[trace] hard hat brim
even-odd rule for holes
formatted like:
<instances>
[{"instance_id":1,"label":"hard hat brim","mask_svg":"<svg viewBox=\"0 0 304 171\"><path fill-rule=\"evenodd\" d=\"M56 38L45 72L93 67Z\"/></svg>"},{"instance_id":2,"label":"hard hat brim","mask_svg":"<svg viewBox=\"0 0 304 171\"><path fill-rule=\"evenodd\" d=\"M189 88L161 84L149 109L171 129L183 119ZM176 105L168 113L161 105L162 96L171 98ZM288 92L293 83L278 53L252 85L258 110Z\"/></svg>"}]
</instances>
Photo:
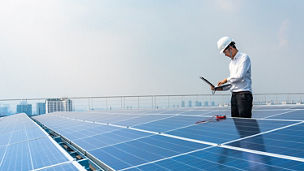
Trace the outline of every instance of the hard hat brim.
<instances>
[{"instance_id":1,"label":"hard hat brim","mask_svg":"<svg viewBox=\"0 0 304 171\"><path fill-rule=\"evenodd\" d=\"M220 50L220 54L223 54L225 49L230 45L228 43L228 45L224 47L224 48Z\"/></svg>"}]
</instances>

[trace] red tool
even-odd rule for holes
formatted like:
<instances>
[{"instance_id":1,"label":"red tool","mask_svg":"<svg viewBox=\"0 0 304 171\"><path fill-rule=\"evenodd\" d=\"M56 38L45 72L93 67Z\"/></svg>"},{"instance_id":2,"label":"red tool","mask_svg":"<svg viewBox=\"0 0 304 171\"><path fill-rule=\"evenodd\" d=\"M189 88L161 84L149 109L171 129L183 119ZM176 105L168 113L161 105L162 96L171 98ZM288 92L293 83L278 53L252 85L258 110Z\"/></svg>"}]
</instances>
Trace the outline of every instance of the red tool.
<instances>
[{"instance_id":1,"label":"red tool","mask_svg":"<svg viewBox=\"0 0 304 171\"><path fill-rule=\"evenodd\" d=\"M226 119L226 115L216 115L216 120Z\"/></svg>"},{"instance_id":2,"label":"red tool","mask_svg":"<svg viewBox=\"0 0 304 171\"><path fill-rule=\"evenodd\" d=\"M198 121L194 123L197 124L210 122L214 121L212 122L216 121L225 120L226 119L226 115L217 115L213 116L213 117L206 120ZM215 121L214 119L215 117Z\"/></svg>"}]
</instances>

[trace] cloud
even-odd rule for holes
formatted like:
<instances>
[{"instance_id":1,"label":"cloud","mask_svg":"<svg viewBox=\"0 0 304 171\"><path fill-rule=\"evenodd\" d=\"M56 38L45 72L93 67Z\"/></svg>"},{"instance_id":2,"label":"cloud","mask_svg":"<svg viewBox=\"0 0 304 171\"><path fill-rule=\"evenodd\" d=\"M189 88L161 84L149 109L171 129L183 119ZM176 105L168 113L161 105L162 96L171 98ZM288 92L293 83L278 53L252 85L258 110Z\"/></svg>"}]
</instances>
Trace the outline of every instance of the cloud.
<instances>
[{"instance_id":1,"label":"cloud","mask_svg":"<svg viewBox=\"0 0 304 171\"><path fill-rule=\"evenodd\" d=\"M287 33L289 26L289 20L287 19L283 21L282 22L279 29L278 36L279 43L279 47L286 47L288 44L288 37Z\"/></svg>"},{"instance_id":2,"label":"cloud","mask_svg":"<svg viewBox=\"0 0 304 171\"><path fill-rule=\"evenodd\" d=\"M241 5L241 1L239 0L216 0L215 2L217 6L218 7L222 10L226 11L227 12L231 12L238 11L240 9Z\"/></svg>"},{"instance_id":3,"label":"cloud","mask_svg":"<svg viewBox=\"0 0 304 171\"><path fill-rule=\"evenodd\" d=\"M43 1L35 0L27 1L8 1L0 2L0 46L1 50L0 57L1 61L0 66L0 76L3 84L0 85L0 89L7 89L11 90L1 94L2 97L8 97L67 96L111 94L116 91L113 87L122 84L121 82L133 83L126 76L119 78L121 74L130 75L128 67L132 60L137 48L135 46L136 42L131 35L118 29L118 26L105 25L99 16L112 16L112 12L104 13L98 13L100 8L96 9L92 7L96 3L86 3L82 6L76 3L67 4L58 0L47 0ZM68 89L62 88L62 85L69 87Z\"/></svg>"}]
</instances>

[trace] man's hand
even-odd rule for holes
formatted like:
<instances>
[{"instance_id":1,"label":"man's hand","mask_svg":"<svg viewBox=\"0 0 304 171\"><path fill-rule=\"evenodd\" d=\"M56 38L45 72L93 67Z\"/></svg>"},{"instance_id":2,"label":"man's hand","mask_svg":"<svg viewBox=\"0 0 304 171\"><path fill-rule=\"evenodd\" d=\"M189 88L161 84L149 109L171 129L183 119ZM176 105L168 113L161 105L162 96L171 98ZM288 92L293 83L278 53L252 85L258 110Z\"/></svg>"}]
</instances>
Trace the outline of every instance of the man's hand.
<instances>
[{"instance_id":1,"label":"man's hand","mask_svg":"<svg viewBox=\"0 0 304 171\"><path fill-rule=\"evenodd\" d=\"M214 86L210 86L212 91L216 90L215 89L215 87Z\"/></svg>"},{"instance_id":2,"label":"man's hand","mask_svg":"<svg viewBox=\"0 0 304 171\"><path fill-rule=\"evenodd\" d=\"M222 85L226 83L227 83L227 79L225 79L223 80L219 82L218 81L218 86Z\"/></svg>"}]
</instances>

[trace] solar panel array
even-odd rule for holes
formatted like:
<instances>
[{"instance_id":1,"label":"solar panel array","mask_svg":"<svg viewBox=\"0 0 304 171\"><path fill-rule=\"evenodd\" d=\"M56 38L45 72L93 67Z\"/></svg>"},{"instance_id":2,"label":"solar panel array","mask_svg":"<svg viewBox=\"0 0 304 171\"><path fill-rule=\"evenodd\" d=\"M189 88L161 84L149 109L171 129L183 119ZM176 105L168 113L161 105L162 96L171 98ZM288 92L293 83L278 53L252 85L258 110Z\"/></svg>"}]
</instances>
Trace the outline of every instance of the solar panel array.
<instances>
[{"instance_id":1,"label":"solar panel array","mask_svg":"<svg viewBox=\"0 0 304 171\"><path fill-rule=\"evenodd\" d=\"M301 104L297 106L261 107L255 108L253 113L254 119L231 118L216 120L215 115L222 114L230 114L229 110L224 108L210 108L167 110L155 110L151 111L143 110L88 112L52 113L35 117L34 118L47 127L75 144L80 148L104 164L108 169L119 170L230 170L304 170L304 108ZM198 121L203 121L198 124L194 124Z\"/></svg>"},{"instance_id":2,"label":"solar panel array","mask_svg":"<svg viewBox=\"0 0 304 171\"><path fill-rule=\"evenodd\" d=\"M6 170L4 171L13 170L66 170L78 170L82 167L76 162L56 143L34 122L25 114L18 114L16 115L0 118L0 170Z\"/></svg>"}]
</instances>

